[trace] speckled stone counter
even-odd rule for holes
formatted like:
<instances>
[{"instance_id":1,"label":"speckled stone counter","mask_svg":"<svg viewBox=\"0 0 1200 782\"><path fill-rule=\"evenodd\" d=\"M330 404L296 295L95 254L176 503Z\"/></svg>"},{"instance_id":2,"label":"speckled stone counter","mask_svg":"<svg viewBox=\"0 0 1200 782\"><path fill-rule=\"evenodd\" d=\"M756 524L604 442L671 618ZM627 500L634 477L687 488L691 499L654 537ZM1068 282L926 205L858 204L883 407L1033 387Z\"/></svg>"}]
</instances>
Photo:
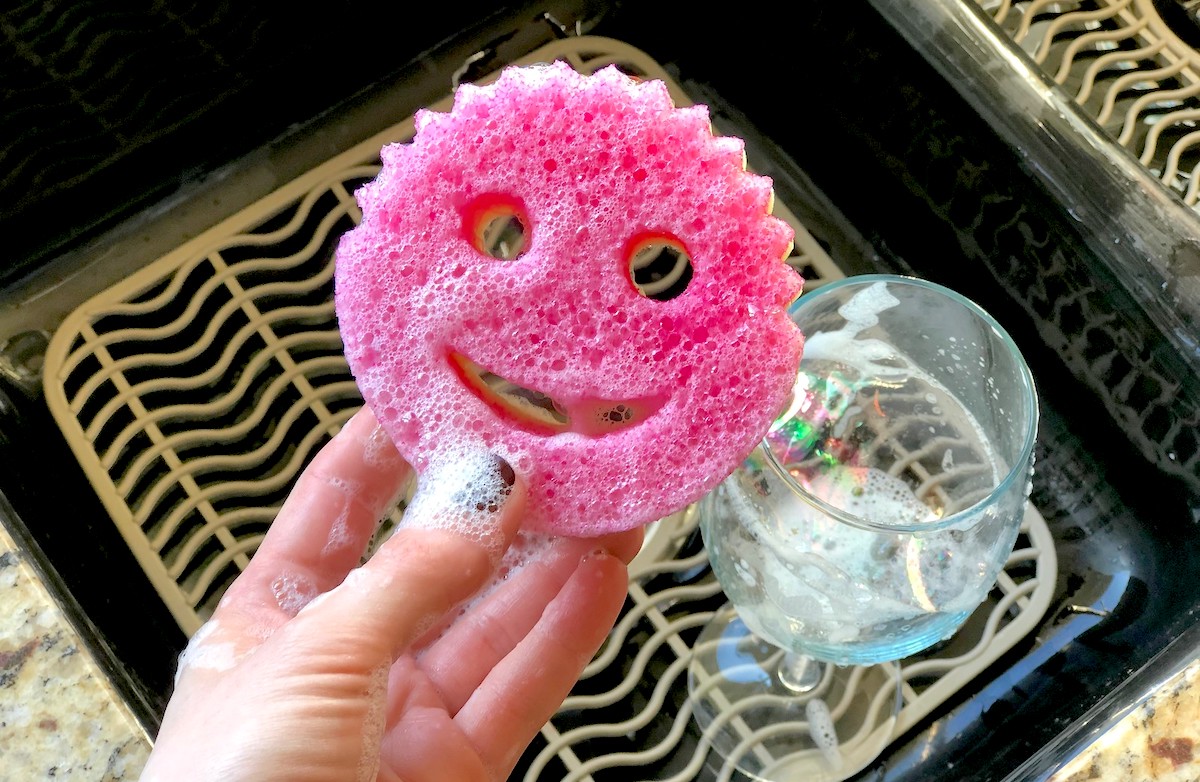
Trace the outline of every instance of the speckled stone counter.
<instances>
[{"instance_id":1,"label":"speckled stone counter","mask_svg":"<svg viewBox=\"0 0 1200 782\"><path fill-rule=\"evenodd\" d=\"M1200 660L1196 660L1171 679L1152 696L1097 739L1090 747L1073 759L1051 778L1050 782L1086 782L1092 780L1117 780L1133 782L1195 782L1200 779Z\"/></svg>"},{"instance_id":2,"label":"speckled stone counter","mask_svg":"<svg viewBox=\"0 0 1200 782\"><path fill-rule=\"evenodd\" d=\"M148 755L150 739L122 700L35 569L4 527L0 524L0 781L79 780L106 782L137 779Z\"/></svg>"}]
</instances>

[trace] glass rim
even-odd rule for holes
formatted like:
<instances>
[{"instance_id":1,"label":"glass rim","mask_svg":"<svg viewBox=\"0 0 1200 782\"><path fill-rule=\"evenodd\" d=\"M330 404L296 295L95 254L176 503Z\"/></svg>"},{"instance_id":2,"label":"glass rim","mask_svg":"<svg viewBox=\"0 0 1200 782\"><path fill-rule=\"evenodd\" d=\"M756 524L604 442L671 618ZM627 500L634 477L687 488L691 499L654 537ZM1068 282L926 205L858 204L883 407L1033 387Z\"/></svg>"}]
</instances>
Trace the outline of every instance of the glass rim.
<instances>
[{"instance_id":1,"label":"glass rim","mask_svg":"<svg viewBox=\"0 0 1200 782\"><path fill-rule=\"evenodd\" d=\"M957 512L930 522L885 524L855 515L828 503L804 489L779 461L765 436L758 446L764 451L768 464L793 493L817 509L847 524L874 532L931 532L953 527L975 512L977 508L992 503L1011 488L1014 481L1024 479L1035 446L1040 416L1038 399L1031 370L1009 332L988 312L972 300L945 286L911 276L891 274L865 274L845 277L826 284L798 297L788 308L789 317L801 306L806 306L826 293L844 288L873 284L878 282L922 288L943 296L961 306L988 326L1016 359L1023 401L1029 412L1029 423L1020 449L1005 475L984 498Z\"/></svg>"}]
</instances>

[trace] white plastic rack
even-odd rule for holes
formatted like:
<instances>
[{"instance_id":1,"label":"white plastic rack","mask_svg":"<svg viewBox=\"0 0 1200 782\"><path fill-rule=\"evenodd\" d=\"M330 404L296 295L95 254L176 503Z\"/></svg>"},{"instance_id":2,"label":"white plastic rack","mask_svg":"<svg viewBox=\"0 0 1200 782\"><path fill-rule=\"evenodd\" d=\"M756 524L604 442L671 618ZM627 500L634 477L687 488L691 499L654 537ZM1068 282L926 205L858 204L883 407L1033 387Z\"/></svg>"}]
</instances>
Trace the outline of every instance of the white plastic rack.
<instances>
[{"instance_id":1,"label":"white plastic rack","mask_svg":"<svg viewBox=\"0 0 1200 782\"><path fill-rule=\"evenodd\" d=\"M1147 170L1194 209L1200 211L1200 54L1178 32L1178 24L1191 25L1195 36L1200 37L1200 22L1187 16L1195 13L1194 4L1173 3L1179 18L1168 22L1152 0L971 0L990 16L997 27L1026 53L1046 76L1060 86L1080 109Z\"/></svg>"}]
</instances>

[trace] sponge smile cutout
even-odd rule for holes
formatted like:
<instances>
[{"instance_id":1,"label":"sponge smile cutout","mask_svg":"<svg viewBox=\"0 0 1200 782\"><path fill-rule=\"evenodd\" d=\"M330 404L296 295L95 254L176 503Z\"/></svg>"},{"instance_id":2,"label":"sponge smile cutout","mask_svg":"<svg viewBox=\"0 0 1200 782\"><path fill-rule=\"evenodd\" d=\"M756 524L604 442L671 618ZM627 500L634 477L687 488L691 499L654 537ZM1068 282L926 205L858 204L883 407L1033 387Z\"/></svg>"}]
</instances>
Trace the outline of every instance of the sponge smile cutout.
<instances>
[{"instance_id":1,"label":"sponge smile cutout","mask_svg":"<svg viewBox=\"0 0 1200 782\"><path fill-rule=\"evenodd\" d=\"M628 400L589 399L570 404L557 400L545 392L524 386L494 373L461 353L451 351L448 361L463 384L494 411L530 433L548 436L569 432L592 436L600 436L617 432L639 424L661 409L666 399L656 397Z\"/></svg>"}]
</instances>

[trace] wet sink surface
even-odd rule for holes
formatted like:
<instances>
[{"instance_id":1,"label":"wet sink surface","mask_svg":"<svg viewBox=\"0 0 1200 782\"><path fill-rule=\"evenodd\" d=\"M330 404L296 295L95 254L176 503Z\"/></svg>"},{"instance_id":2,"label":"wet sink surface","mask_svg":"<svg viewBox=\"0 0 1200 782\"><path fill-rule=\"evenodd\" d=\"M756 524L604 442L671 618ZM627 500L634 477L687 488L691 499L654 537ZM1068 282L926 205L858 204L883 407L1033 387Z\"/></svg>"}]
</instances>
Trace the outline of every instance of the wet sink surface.
<instances>
[{"instance_id":1,"label":"wet sink surface","mask_svg":"<svg viewBox=\"0 0 1200 782\"><path fill-rule=\"evenodd\" d=\"M1200 509L1197 505L1197 388L1187 367L1132 298L1113 283L1073 221L1009 146L879 17L863 10L795 10L770 20L747 16L745 34L731 37L726 26L669 2L608 13L591 32L628 42L663 62L695 100L711 103L720 124L746 136L757 169L775 178L778 198L798 216L845 272L906 271L948 285L981 303L1011 332L1032 365L1044 408L1032 499L1056 538L1059 574L1050 611L1035 632L892 747L876 779L997 779L1026 762L1193 626L1200 603ZM145 579L62 439L35 386L6 379L0 456L7 468L0 487L113 653L130 671L150 722L163 707L183 634ZM645 770L646 778L666 777L682 760L674 755Z\"/></svg>"}]
</instances>

